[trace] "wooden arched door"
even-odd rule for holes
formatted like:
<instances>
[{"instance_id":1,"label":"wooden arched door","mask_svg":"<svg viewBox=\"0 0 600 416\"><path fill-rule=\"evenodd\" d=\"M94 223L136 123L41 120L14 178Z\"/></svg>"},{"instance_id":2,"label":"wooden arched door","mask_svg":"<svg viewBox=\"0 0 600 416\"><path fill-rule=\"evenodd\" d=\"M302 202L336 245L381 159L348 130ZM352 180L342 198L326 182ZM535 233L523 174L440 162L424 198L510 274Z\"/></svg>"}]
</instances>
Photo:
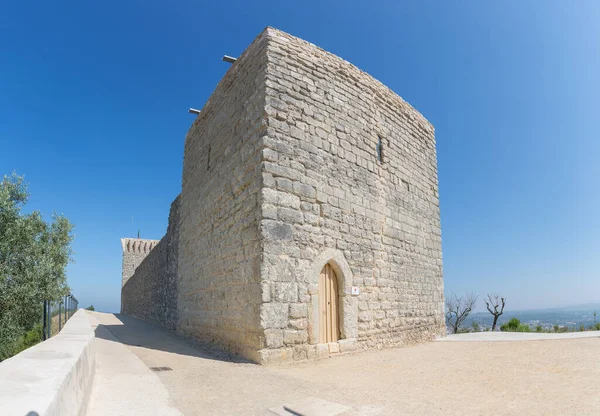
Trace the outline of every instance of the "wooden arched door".
<instances>
[{"instance_id":1,"label":"wooden arched door","mask_svg":"<svg viewBox=\"0 0 600 416\"><path fill-rule=\"evenodd\" d=\"M337 277L332 267L327 263L321 271L319 279L319 343L337 342L339 339L339 298Z\"/></svg>"}]
</instances>

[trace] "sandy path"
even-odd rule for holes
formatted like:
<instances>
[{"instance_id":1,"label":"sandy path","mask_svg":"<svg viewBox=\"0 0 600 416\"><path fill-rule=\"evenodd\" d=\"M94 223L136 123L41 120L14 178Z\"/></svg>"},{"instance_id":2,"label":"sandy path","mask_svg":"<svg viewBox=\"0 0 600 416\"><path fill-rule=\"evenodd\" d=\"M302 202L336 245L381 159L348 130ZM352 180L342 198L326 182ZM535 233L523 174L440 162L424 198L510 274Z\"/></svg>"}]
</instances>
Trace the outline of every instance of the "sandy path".
<instances>
[{"instance_id":1,"label":"sandy path","mask_svg":"<svg viewBox=\"0 0 600 416\"><path fill-rule=\"evenodd\" d=\"M269 367L225 361L222 356L214 357L185 340L159 328L128 317L96 313L97 318L148 367L167 366L174 370L156 373L168 392L175 406L185 415L264 415L265 409L309 397L315 397L351 406L355 415L600 415L600 338L590 338L535 341L479 342L435 342L404 348L366 352L308 363Z\"/></svg>"}]
</instances>

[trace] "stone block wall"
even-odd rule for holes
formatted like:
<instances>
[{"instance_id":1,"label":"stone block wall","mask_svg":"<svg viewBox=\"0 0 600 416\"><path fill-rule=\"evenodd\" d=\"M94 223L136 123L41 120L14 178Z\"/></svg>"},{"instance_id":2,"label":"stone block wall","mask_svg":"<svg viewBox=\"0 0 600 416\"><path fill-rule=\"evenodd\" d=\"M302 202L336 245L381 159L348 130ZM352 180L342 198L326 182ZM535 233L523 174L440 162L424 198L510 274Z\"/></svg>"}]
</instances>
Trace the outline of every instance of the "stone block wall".
<instances>
[{"instance_id":1,"label":"stone block wall","mask_svg":"<svg viewBox=\"0 0 600 416\"><path fill-rule=\"evenodd\" d=\"M261 34L228 70L205 105L186 136L182 184L178 306L179 310L178 332L202 342L209 342L253 360L257 359L256 351L260 349L262 333L259 322L259 310L261 302L260 281L260 263L261 253L259 237L261 159L262 137L265 131L264 98L266 67L266 38Z\"/></svg>"},{"instance_id":2,"label":"stone block wall","mask_svg":"<svg viewBox=\"0 0 600 416\"><path fill-rule=\"evenodd\" d=\"M136 269L139 265L146 257L150 252L158 244L160 240L155 240L132 238L121 238L122 254L122 288L134 274ZM123 312L123 300L122 298L121 307L121 312Z\"/></svg>"},{"instance_id":3,"label":"stone block wall","mask_svg":"<svg viewBox=\"0 0 600 416\"><path fill-rule=\"evenodd\" d=\"M264 303L261 307L262 324L265 331L265 347L261 352L262 362L311 358L319 354L317 343L318 323L316 304L319 270L329 261L337 271L340 289L342 348L395 346L433 338L444 333L441 236L434 129L426 119L387 87L349 63L309 43L268 27L266 102L268 126L264 149L261 233L263 241L262 286ZM351 296L352 285L360 288L359 296Z\"/></svg>"},{"instance_id":4,"label":"stone block wall","mask_svg":"<svg viewBox=\"0 0 600 416\"><path fill-rule=\"evenodd\" d=\"M349 63L309 43L272 28L265 29L227 71L186 135L182 183L177 224L161 241L135 271L139 259L129 252L124 258L123 312L172 328L199 341L208 342L260 363L309 359L360 348L379 348L429 340L445 333L440 220L435 135L431 123L387 87ZM319 273L329 263L338 277L340 341L327 344L319 344Z\"/></svg>"},{"instance_id":5,"label":"stone block wall","mask_svg":"<svg viewBox=\"0 0 600 416\"><path fill-rule=\"evenodd\" d=\"M177 299L179 223L180 195L171 203L167 233L160 241L152 240L151 244L143 243L148 240L127 239L124 250L124 264L134 264L131 259L139 259L142 253L137 253L133 251L126 251L127 243L132 247L150 248L134 270L134 274L124 282L121 293L122 305L122 312L175 331L177 322Z\"/></svg>"}]
</instances>

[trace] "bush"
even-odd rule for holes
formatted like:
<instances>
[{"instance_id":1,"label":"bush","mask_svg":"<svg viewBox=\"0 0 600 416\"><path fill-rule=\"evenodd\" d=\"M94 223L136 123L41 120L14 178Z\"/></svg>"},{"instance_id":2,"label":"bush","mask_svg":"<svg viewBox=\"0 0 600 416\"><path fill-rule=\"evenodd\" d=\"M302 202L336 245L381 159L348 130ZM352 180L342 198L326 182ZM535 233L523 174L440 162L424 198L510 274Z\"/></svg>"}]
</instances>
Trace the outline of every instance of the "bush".
<instances>
[{"instance_id":1,"label":"bush","mask_svg":"<svg viewBox=\"0 0 600 416\"><path fill-rule=\"evenodd\" d=\"M516 331L520 324L520 320L516 318L512 317L508 322L501 325L500 327L501 331L514 332Z\"/></svg>"},{"instance_id":2,"label":"bush","mask_svg":"<svg viewBox=\"0 0 600 416\"><path fill-rule=\"evenodd\" d=\"M95 311L95 309L93 305L91 305L88 307L84 309L91 311Z\"/></svg>"},{"instance_id":3,"label":"bush","mask_svg":"<svg viewBox=\"0 0 600 416\"><path fill-rule=\"evenodd\" d=\"M11 343L4 344L0 344L0 361L7 359L37 344L43 340L42 331L42 324L37 324L34 328L28 331L22 336L18 338L15 342Z\"/></svg>"},{"instance_id":4,"label":"bush","mask_svg":"<svg viewBox=\"0 0 600 416\"><path fill-rule=\"evenodd\" d=\"M500 330L506 332L531 332L531 330L529 326L525 324L521 324L519 319L515 318L511 318L507 323L503 324L500 326Z\"/></svg>"},{"instance_id":5,"label":"bush","mask_svg":"<svg viewBox=\"0 0 600 416\"><path fill-rule=\"evenodd\" d=\"M543 330L542 326L541 325L537 325L536 328L536 332L542 332Z\"/></svg>"},{"instance_id":6,"label":"bush","mask_svg":"<svg viewBox=\"0 0 600 416\"><path fill-rule=\"evenodd\" d=\"M42 332L43 332L42 324L39 324L29 331L22 337L18 346L19 350L18 352L22 351L35 345L43 341L43 336Z\"/></svg>"},{"instance_id":7,"label":"bush","mask_svg":"<svg viewBox=\"0 0 600 416\"><path fill-rule=\"evenodd\" d=\"M594 327L595 330L600 331L600 323L596 323Z\"/></svg>"}]
</instances>

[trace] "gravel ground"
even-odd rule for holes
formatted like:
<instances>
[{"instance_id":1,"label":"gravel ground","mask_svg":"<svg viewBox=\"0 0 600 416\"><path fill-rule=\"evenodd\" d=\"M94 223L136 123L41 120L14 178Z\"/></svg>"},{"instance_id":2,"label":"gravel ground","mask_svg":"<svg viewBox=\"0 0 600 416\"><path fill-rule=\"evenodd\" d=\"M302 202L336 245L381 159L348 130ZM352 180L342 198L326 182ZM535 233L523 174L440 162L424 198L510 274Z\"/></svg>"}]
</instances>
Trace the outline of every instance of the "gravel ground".
<instances>
[{"instance_id":1,"label":"gravel ground","mask_svg":"<svg viewBox=\"0 0 600 416\"><path fill-rule=\"evenodd\" d=\"M363 352L318 361L267 367L231 360L229 356L205 350L174 334L130 317L108 314L92 313L121 343L126 345L148 367L167 366L173 370L155 373L167 390L173 405L186 415L264 415L266 409L310 397L315 397L350 406L355 409L347 415L596 415L600 414L600 338L563 339L495 342L432 342L405 348Z\"/></svg>"}]
</instances>

